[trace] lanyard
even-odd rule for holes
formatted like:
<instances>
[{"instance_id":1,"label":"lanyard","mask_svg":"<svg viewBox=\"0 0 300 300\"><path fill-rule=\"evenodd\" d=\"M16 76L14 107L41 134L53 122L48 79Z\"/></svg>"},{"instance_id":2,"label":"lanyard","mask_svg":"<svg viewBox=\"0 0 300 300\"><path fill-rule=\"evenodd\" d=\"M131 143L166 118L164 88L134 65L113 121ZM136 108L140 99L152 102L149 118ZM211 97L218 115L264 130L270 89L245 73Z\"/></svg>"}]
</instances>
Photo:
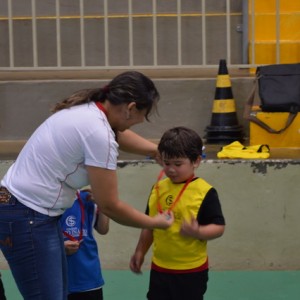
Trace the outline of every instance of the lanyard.
<instances>
[{"instance_id":1,"label":"lanyard","mask_svg":"<svg viewBox=\"0 0 300 300\"><path fill-rule=\"evenodd\" d=\"M100 110L105 114L108 119L108 112L106 108L99 102L95 102L96 105L99 109ZM117 138L117 129L116 131L113 127L112 129L115 134L115 140L118 141Z\"/></svg>"},{"instance_id":2,"label":"lanyard","mask_svg":"<svg viewBox=\"0 0 300 300\"><path fill-rule=\"evenodd\" d=\"M80 231L78 239L77 239L73 236L68 233L69 232L63 231L63 233L64 235L72 241L81 241L83 236L83 226L85 217L84 214L84 205L82 200L80 196L80 193L77 191L76 193L80 208L81 214L81 222Z\"/></svg>"},{"instance_id":3,"label":"lanyard","mask_svg":"<svg viewBox=\"0 0 300 300\"><path fill-rule=\"evenodd\" d=\"M107 118L108 114L108 113L106 108L99 102L95 102L96 105L99 109L100 110L106 115Z\"/></svg>"},{"instance_id":4,"label":"lanyard","mask_svg":"<svg viewBox=\"0 0 300 300\"><path fill-rule=\"evenodd\" d=\"M184 191L187 187L194 177L194 173L185 183L184 185L177 196L175 200L172 204L167 211L167 213L169 213L173 210L175 206L179 201ZM157 181L155 185L155 189L157 194L157 208L159 212L159 213L163 213L162 207L160 202L159 187L159 182L162 178L164 174L164 172L165 171L161 170L157 179Z\"/></svg>"}]
</instances>

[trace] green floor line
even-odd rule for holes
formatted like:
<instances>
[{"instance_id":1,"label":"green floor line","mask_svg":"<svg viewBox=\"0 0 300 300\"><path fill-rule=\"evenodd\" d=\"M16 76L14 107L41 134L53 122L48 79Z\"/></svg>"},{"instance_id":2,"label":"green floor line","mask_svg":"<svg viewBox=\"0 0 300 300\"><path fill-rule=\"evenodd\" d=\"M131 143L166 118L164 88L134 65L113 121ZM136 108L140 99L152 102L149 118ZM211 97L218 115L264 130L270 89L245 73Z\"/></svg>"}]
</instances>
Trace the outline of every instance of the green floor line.
<instances>
[{"instance_id":1,"label":"green floor line","mask_svg":"<svg viewBox=\"0 0 300 300\"><path fill-rule=\"evenodd\" d=\"M209 281L208 290L204 300L295 300L300 298L300 271L211 271ZM103 273L106 283L104 287L104 296L105 300L141 300L146 299L146 295L149 277L149 272L145 272L141 275L136 275L128 271L108 270L104 270ZM2 277L6 292L7 300L23 300L16 287L15 283L9 270L1 270Z\"/></svg>"}]
</instances>

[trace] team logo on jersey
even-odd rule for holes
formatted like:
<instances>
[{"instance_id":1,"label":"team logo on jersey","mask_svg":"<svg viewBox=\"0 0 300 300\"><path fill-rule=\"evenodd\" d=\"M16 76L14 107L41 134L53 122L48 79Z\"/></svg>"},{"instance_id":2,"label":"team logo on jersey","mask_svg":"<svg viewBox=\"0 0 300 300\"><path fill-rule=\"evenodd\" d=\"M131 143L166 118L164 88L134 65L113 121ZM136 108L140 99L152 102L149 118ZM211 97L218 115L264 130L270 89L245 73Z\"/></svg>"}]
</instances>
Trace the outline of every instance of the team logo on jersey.
<instances>
[{"instance_id":1,"label":"team logo on jersey","mask_svg":"<svg viewBox=\"0 0 300 300\"><path fill-rule=\"evenodd\" d=\"M71 215L67 217L65 222L67 226L72 227L76 225L76 217L73 215Z\"/></svg>"},{"instance_id":2,"label":"team logo on jersey","mask_svg":"<svg viewBox=\"0 0 300 300\"><path fill-rule=\"evenodd\" d=\"M172 195L168 195L165 201L167 206L171 206L173 202L173 196Z\"/></svg>"}]
</instances>

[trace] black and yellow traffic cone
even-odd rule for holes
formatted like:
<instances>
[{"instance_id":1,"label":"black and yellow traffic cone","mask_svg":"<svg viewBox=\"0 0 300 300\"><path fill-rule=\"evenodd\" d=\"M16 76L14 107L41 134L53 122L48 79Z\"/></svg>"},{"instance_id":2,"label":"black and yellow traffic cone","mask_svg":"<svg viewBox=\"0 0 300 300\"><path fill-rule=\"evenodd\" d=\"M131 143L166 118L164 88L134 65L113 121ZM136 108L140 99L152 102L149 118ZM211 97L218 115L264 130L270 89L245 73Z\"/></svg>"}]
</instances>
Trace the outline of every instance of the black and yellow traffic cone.
<instances>
[{"instance_id":1,"label":"black and yellow traffic cone","mask_svg":"<svg viewBox=\"0 0 300 300\"><path fill-rule=\"evenodd\" d=\"M222 59L220 61L218 74L217 79L215 95L210 126L207 126L205 130L206 134L205 139L208 144L213 144L230 143L234 141L243 141L243 127L238 124L237 116L236 112L235 101L233 97L231 86L231 81L227 69L226 60Z\"/></svg>"}]
</instances>

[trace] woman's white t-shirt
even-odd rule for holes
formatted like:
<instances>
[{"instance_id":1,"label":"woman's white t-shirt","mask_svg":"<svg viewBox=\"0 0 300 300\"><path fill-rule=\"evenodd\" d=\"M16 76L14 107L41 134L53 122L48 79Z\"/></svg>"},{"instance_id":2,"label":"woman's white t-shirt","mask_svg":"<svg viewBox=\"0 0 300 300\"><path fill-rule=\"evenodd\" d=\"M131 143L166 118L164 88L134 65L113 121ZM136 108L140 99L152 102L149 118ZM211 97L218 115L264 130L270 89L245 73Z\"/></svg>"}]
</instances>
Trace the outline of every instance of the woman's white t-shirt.
<instances>
[{"instance_id":1,"label":"woman's white t-shirt","mask_svg":"<svg viewBox=\"0 0 300 300\"><path fill-rule=\"evenodd\" d=\"M64 210L72 205L74 200L75 190L79 189L89 184L85 165L92 166L113 170L117 169L118 145L115 139L115 135L108 122L104 113L92 102L92 103L75 106L68 109L64 109L50 116L45 122L40 125L27 142L14 163L10 168L1 182L21 203L41 213L52 216L56 216L62 214Z\"/></svg>"}]
</instances>

